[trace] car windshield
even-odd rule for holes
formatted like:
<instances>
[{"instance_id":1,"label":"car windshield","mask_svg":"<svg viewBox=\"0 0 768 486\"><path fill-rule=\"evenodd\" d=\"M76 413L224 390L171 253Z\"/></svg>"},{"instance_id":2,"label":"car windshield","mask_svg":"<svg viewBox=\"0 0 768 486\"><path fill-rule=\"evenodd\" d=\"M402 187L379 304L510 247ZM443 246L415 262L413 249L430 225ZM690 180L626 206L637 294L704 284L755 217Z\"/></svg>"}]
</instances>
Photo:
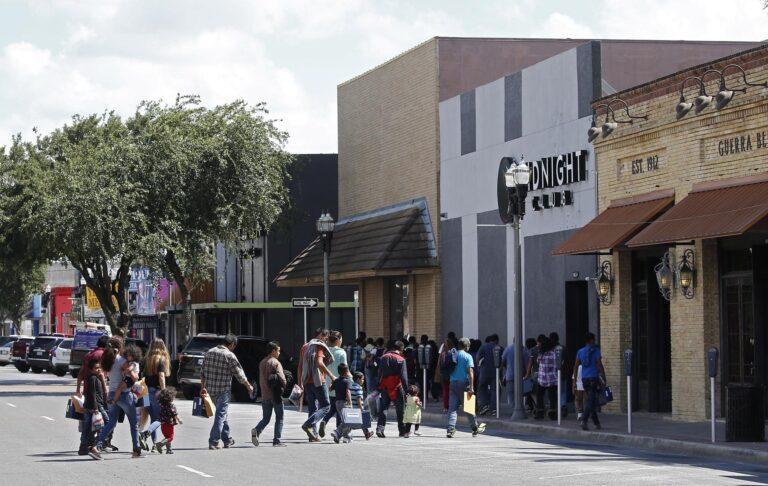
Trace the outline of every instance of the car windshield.
<instances>
[{"instance_id":1,"label":"car windshield","mask_svg":"<svg viewBox=\"0 0 768 486\"><path fill-rule=\"evenodd\" d=\"M73 341L70 339L68 339L61 342L58 347L61 349L71 349Z\"/></svg>"},{"instance_id":2,"label":"car windshield","mask_svg":"<svg viewBox=\"0 0 768 486\"><path fill-rule=\"evenodd\" d=\"M218 337L203 337L197 336L192 338L185 348L183 353L204 353L213 347L224 342L224 338Z\"/></svg>"},{"instance_id":3,"label":"car windshield","mask_svg":"<svg viewBox=\"0 0 768 486\"><path fill-rule=\"evenodd\" d=\"M4 346L11 341L12 338L7 336L3 336L5 337L0 337L0 347Z\"/></svg>"},{"instance_id":4,"label":"car windshield","mask_svg":"<svg viewBox=\"0 0 768 486\"><path fill-rule=\"evenodd\" d=\"M34 341L32 347L36 348L40 348L49 349L57 342L57 338L53 337L37 337Z\"/></svg>"},{"instance_id":5,"label":"car windshield","mask_svg":"<svg viewBox=\"0 0 768 486\"><path fill-rule=\"evenodd\" d=\"M0 346L0 347L5 348L9 348L13 345L13 341L10 341L5 343L1 345Z\"/></svg>"}]
</instances>

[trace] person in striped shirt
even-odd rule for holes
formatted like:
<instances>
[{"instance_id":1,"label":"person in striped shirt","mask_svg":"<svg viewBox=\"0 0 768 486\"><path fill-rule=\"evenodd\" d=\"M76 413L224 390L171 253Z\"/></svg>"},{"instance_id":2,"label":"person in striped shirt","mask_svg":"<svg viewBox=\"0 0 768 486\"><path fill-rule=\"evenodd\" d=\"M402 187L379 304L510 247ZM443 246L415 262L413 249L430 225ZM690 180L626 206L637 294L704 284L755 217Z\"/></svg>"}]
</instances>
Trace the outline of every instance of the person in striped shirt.
<instances>
[{"instance_id":1,"label":"person in striped shirt","mask_svg":"<svg viewBox=\"0 0 768 486\"><path fill-rule=\"evenodd\" d=\"M358 371L353 374L353 382L350 388L351 401L354 406L358 406L361 411L365 412L364 399L364 392L363 392L365 380L363 372ZM365 428L363 430L366 440L369 440L373 434L369 429Z\"/></svg>"}]
</instances>

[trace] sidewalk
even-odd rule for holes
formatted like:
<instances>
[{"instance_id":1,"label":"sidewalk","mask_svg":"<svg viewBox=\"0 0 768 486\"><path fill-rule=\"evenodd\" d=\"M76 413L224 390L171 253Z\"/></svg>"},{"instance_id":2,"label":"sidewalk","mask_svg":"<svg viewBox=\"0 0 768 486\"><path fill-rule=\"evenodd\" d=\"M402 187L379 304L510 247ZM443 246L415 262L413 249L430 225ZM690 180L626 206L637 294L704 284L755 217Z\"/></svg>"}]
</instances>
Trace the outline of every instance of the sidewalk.
<instances>
[{"instance_id":1,"label":"sidewalk","mask_svg":"<svg viewBox=\"0 0 768 486\"><path fill-rule=\"evenodd\" d=\"M757 443L739 442L725 442L725 422L719 419L716 424L716 443L710 443L710 422L684 422L673 420L663 415L644 413L633 413L632 418L633 435L627 434L627 418L625 414L600 414L602 430L597 431L591 423L589 431L583 431L577 422L575 414L570 414L562 419L562 426L548 419L536 420L531 417L522 421L510 421L511 409L503 404L501 418L496 419L495 414L480 417L481 421L486 422L490 431L499 430L523 435L563 439L608 445L615 445L668 452L689 456L698 456L758 463L764 464L768 463L768 442ZM446 416L442 412L442 404L429 401L422 417L427 421L439 424L446 422ZM462 424L467 422L459 413Z\"/></svg>"}]
</instances>

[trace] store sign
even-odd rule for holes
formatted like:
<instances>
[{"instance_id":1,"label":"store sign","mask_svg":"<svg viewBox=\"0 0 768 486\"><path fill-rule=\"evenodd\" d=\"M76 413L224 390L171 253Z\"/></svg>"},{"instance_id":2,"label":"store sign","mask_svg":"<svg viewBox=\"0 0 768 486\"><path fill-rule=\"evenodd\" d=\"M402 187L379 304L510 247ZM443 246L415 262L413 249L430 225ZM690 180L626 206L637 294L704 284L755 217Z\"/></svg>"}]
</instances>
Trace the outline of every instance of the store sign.
<instances>
[{"instance_id":1,"label":"store sign","mask_svg":"<svg viewBox=\"0 0 768 486\"><path fill-rule=\"evenodd\" d=\"M533 191L543 189L555 188L586 180L587 171L586 166L588 151L582 150L551 157L546 157L533 162L528 163L531 170L531 179L529 185L529 191Z\"/></svg>"},{"instance_id":2,"label":"store sign","mask_svg":"<svg viewBox=\"0 0 768 486\"><path fill-rule=\"evenodd\" d=\"M768 148L768 131L762 130L751 133L743 134L717 139L717 154L721 157L738 154L755 150Z\"/></svg>"},{"instance_id":3,"label":"store sign","mask_svg":"<svg viewBox=\"0 0 768 486\"><path fill-rule=\"evenodd\" d=\"M665 168L665 152L664 149L636 155L619 160L617 164L617 175L619 179L636 178L648 174L652 174Z\"/></svg>"}]
</instances>

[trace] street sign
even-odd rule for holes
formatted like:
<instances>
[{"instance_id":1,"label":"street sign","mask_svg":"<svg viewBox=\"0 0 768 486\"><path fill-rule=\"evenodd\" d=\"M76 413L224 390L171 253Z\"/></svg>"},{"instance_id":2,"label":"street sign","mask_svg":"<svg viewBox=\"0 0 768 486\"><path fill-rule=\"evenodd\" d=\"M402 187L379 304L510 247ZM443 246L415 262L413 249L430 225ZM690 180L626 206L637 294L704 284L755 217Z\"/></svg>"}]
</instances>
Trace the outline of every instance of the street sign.
<instances>
[{"instance_id":1,"label":"street sign","mask_svg":"<svg viewBox=\"0 0 768 486\"><path fill-rule=\"evenodd\" d=\"M316 308L319 304L319 299L315 298L292 298L292 308Z\"/></svg>"}]
</instances>

